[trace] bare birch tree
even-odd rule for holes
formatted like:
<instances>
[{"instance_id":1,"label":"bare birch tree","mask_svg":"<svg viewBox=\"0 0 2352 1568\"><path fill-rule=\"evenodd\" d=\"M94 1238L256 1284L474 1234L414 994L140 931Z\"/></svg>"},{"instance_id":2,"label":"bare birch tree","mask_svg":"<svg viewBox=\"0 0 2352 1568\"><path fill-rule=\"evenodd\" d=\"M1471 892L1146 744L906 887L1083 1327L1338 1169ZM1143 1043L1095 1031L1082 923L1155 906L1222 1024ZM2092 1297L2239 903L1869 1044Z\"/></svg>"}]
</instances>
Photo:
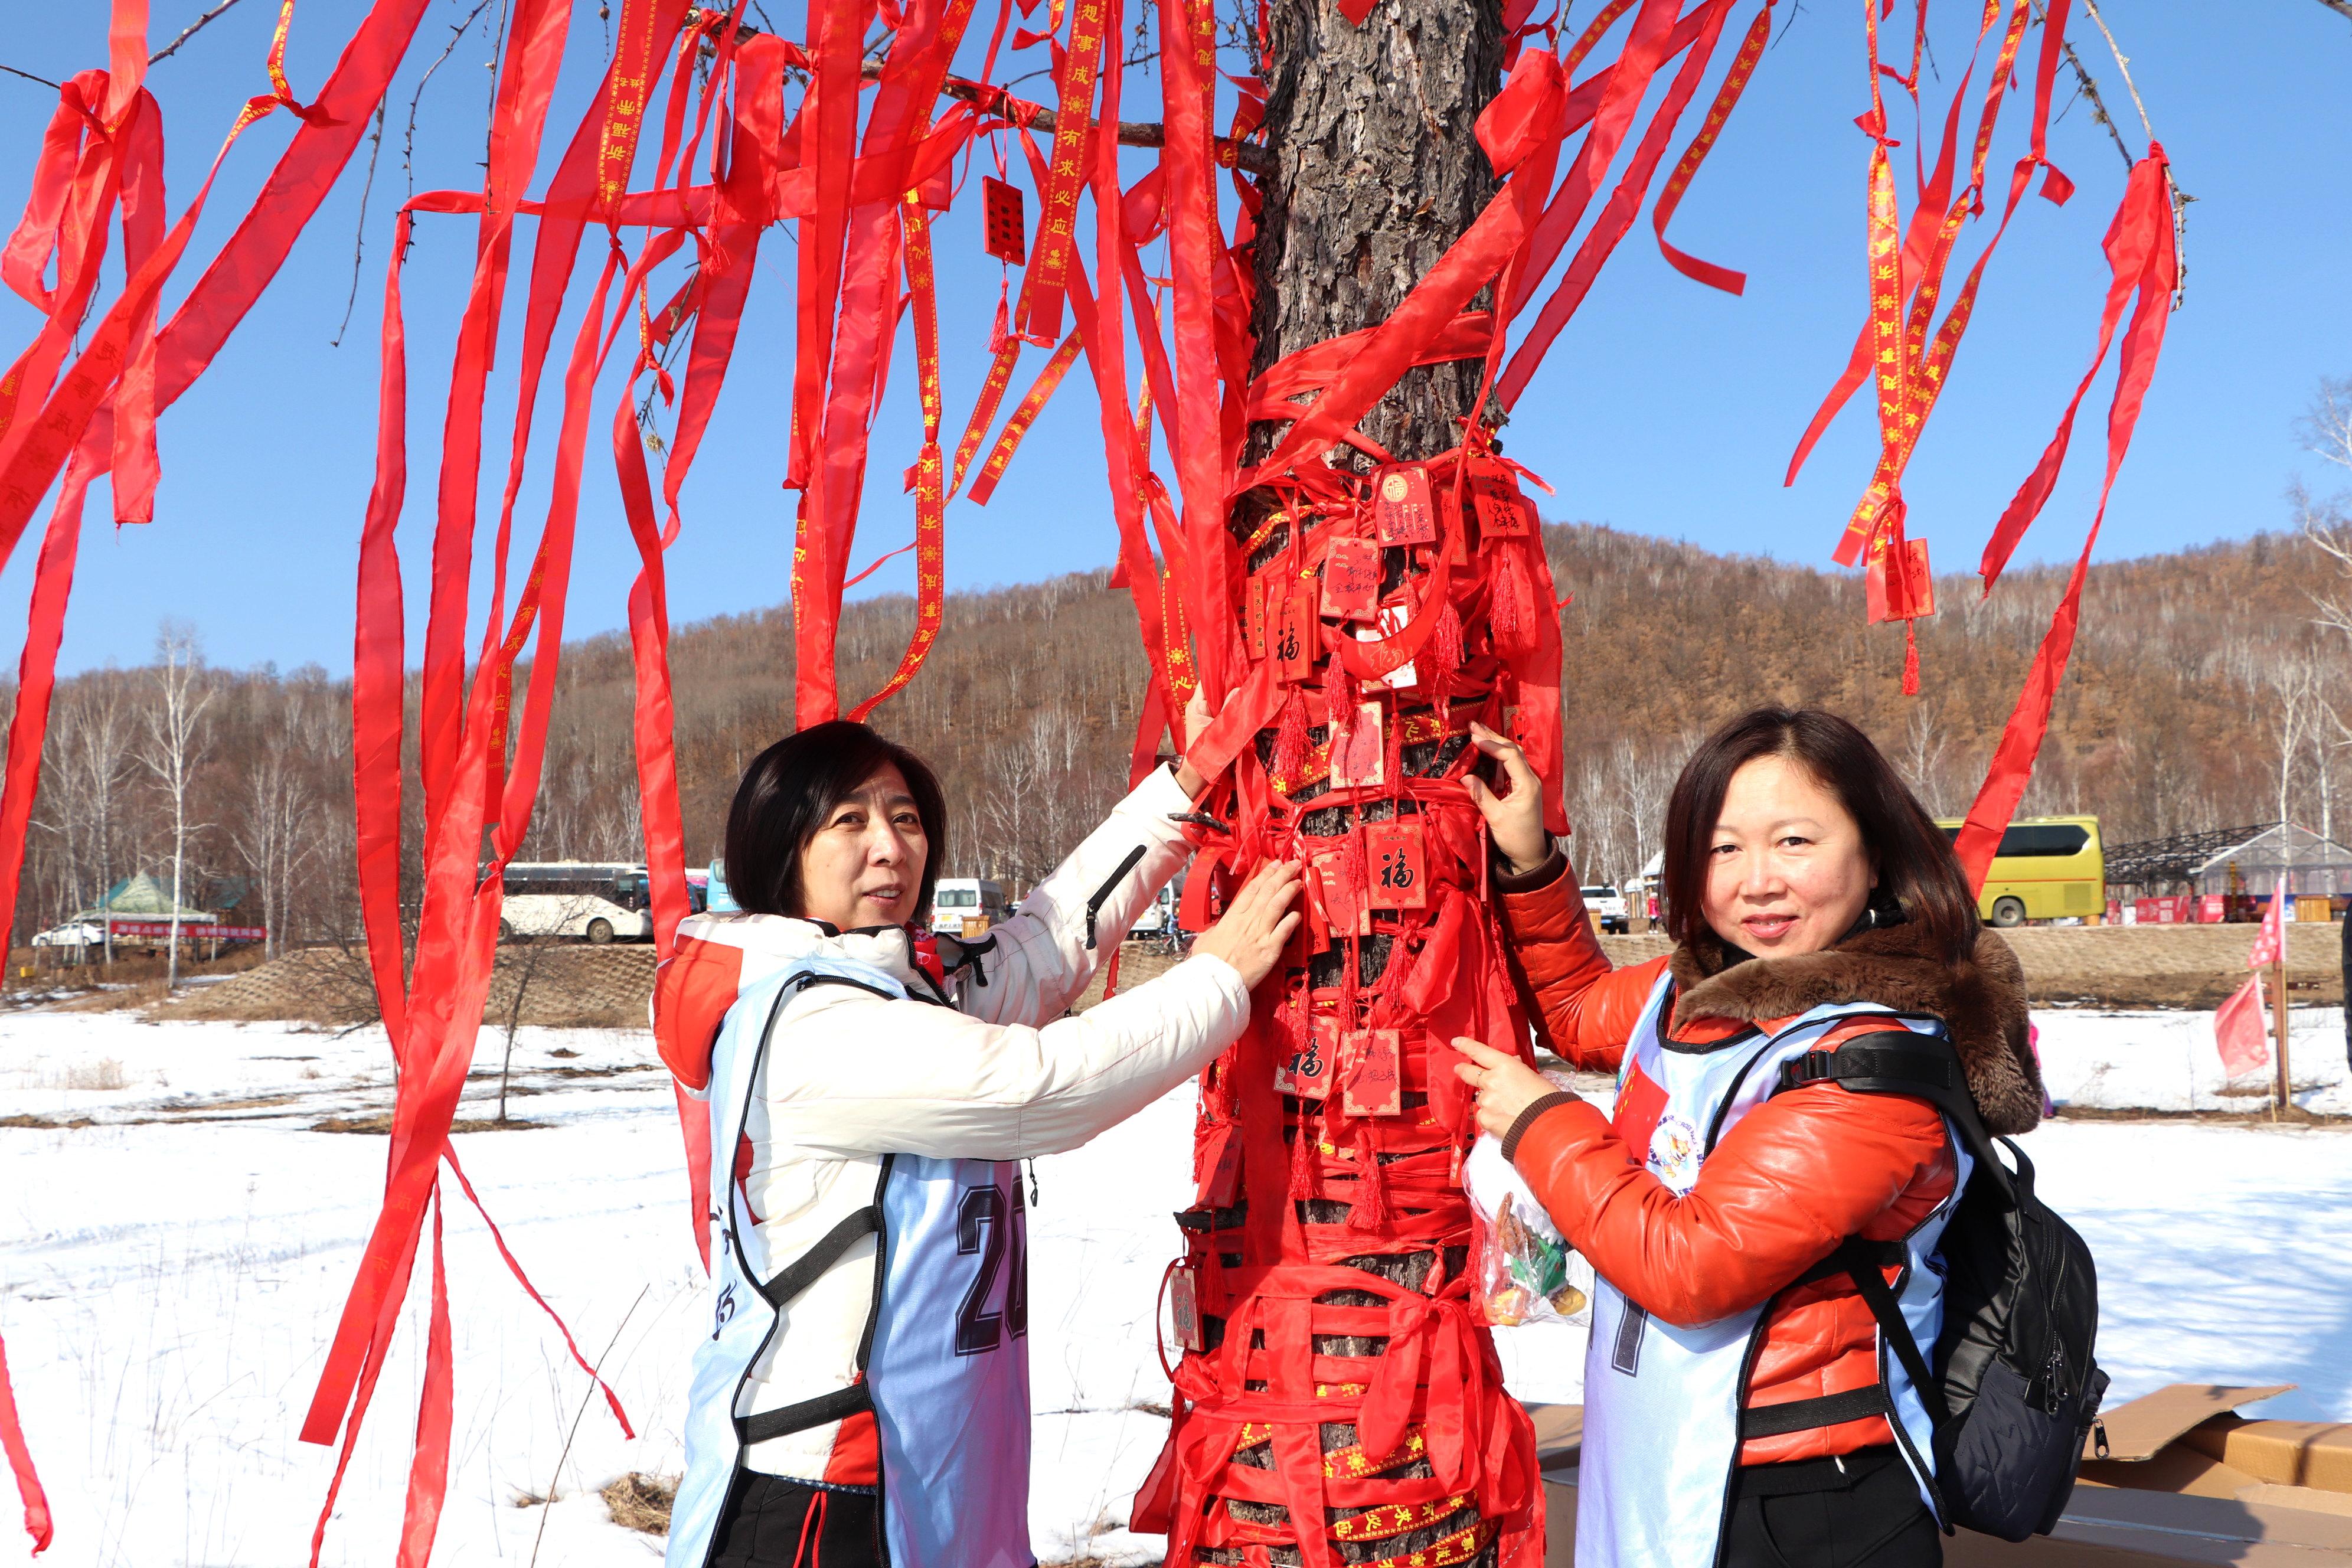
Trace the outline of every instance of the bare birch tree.
<instances>
[{"instance_id":1,"label":"bare birch tree","mask_svg":"<svg viewBox=\"0 0 2352 1568\"><path fill-rule=\"evenodd\" d=\"M285 950L285 926L292 900L295 874L310 857L318 843L312 830L315 807L308 780L289 745L270 747L246 769L239 792L239 819L229 830L230 840L251 875L261 898L266 957L278 957Z\"/></svg>"},{"instance_id":2,"label":"bare birch tree","mask_svg":"<svg viewBox=\"0 0 2352 1568\"><path fill-rule=\"evenodd\" d=\"M202 655L194 627L166 620L157 637L156 704L148 713L148 742L140 758L171 802L173 866L166 990L176 990L179 958L179 940L188 842L191 835L204 825L189 822L190 787L194 771L203 759L206 740L203 720L215 694L202 684Z\"/></svg>"},{"instance_id":3,"label":"bare birch tree","mask_svg":"<svg viewBox=\"0 0 2352 1568\"><path fill-rule=\"evenodd\" d=\"M2300 479L2289 487L2289 498L2303 534L2336 565L2336 581L2327 590L2309 590L2317 624L2352 637L2352 492L2339 491L2326 498L2315 497ZM2334 467L2352 471L2352 379L2323 379L2304 416L2295 424L2304 448Z\"/></svg>"}]
</instances>

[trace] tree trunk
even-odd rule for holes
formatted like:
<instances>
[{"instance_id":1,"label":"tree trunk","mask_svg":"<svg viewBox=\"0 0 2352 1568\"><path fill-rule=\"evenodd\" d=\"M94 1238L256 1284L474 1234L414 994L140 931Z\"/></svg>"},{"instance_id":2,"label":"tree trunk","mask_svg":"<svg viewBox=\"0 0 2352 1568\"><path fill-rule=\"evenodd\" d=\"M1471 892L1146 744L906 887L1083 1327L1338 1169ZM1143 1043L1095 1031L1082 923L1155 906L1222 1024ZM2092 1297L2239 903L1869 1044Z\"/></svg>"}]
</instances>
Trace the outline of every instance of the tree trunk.
<instances>
[{"instance_id":1,"label":"tree trunk","mask_svg":"<svg viewBox=\"0 0 2352 1568\"><path fill-rule=\"evenodd\" d=\"M1269 17L1267 133L1273 161L1255 245L1255 374L1291 353L1385 321L1490 202L1498 185L1473 128L1500 81L1503 30L1494 0L1382 0L1360 29L1326 0L1274 0ZM1400 460L1423 459L1459 445L1484 367L1475 360L1411 369L1357 426ZM1293 1200L1286 1171L1244 1169L1239 1206L1214 1217L1218 1230L1244 1224L1251 1204L1290 1205L1310 1224L1335 1225L1349 1219L1353 1181L1320 1187L1321 1195ZM1480 1521L1473 1502L1402 1533L1328 1542L1342 1562L1411 1558ZM1347 1267L1419 1290L1442 1261L1429 1245L1391 1241L1373 1229ZM1354 947L1360 988L1368 992L1391 959L1391 941L1375 936L1318 955L1307 971L1311 985L1335 987ZM1337 843L1356 823L1400 815L1394 801L1306 810L1299 830ZM1460 751L1459 741L1404 746L1398 761L1406 774L1440 773ZM1324 1110L1286 1096L1280 1102L1290 1139L1332 1137ZM1316 1356L1382 1355L1386 1337L1317 1333L1310 1342ZM1290 1521L1285 1506L1228 1496L1223 1504L1234 1520L1273 1527ZM1320 1448L1330 1454L1360 1441L1352 1421L1320 1423ZM1314 1298L1327 1307L1380 1307L1381 1294L1339 1289ZM1290 523L1276 527L1249 563L1256 571L1289 542ZM1249 434L1253 459L1269 452L1285 426L1263 423ZM1423 1458L1381 1472L1407 1485L1434 1473ZM1240 1563L1241 1548L1197 1546L1196 1563ZM1275 1468L1274 1444L1237 1452L1234 1464ZM1322 1531L1365 1508L1330 1508L1328 1519L1291 1527ZM1449 1278L1463 1270L1461 1249L1449 1247L1443 1263ZM1296 1547L1267 1549L1276 1565L1299 1562ZM1404 550L1388 550L1392 570L1411 574ZM1405 1114L1418 1117L1426 1096L1409 1093ZM1309 785L1291 797L1303 805L1325 787ZM1223 1337L1224 1320L1207 1322L1213 1344ZM1388 723L1403 710L1383 693ZM1218 1239L1228 1268L1243 1260ZM1345 460L1360 469L1370 464L1352 451ZM1255 523L1247 506L1236 527ZM1493 1561L1491 1542L1475 1561Z\"/></svg>"},{"instance_id":2,"label":"tree trunk","mask_svg":"<svg viewBox=\"0 0 2352 1568\"><path fill-rule=\"evenodd\" d=\"M1267 124L1273 163L1255 246L1257 373L1299 349L1384 321L1468 226L1498 188L1490 165L1475 139L1474 124L1500 83L1503 36L1499 6L1491 0L1383 0L1359 29L1326 0L1276 0L1271 8ZM1411 369L1358 427L1401 459L1424 458L1455 445L1479 384L1481 363L1467 361ZM1253 435L1266 444L1276 427L1262 425Z\"/></svg>"}]
</instances>

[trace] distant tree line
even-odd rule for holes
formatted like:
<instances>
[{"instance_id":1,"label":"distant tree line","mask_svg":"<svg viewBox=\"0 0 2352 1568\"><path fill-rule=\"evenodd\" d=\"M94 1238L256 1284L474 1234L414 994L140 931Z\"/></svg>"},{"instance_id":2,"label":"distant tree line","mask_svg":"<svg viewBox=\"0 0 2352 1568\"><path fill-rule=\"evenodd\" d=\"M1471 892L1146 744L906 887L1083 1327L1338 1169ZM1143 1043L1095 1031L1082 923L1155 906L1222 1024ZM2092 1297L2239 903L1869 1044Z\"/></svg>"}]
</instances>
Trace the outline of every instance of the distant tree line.
<instances>
[{"instance_id":1,"label":"distant tree line","mask_svg":"<svg viewBox=\"0 0 2352 1568\"><path fill-rule=\"evenodd\" d=\"M1964 575L1938 581L1942 615L1920 626L1924 694L1902 697L1900 629L1865 626L1859 581L1804 565L1732 556L1582 523L1547 527L1547 547L1565 605L1565 772L1579 868L1589 881L1632 876L1657 848L1666 797L1682 758L1709 725L1759 701L1823 705L1848 715L1877 739L1937 815L1965 811L2062 585L2061 569L2013 570L1988 602ZM2094 567L2078 644L2024 811L2097 813L2113 841L2286 816L2330 834L2352 708L2341 644L2313 596L2344 582L2324 540L2295 532ZM240 916L271 927L274 943L356 942L348 683L320 668L195 669L174 709L168 654L186 635L167 627L153 667L90 671L60 683L15 930L16 941L97 902L110 884L143 869L168 882L178 834L187 900L237 889ZM950 597L945 631L919 679L876 714L877 725L931 760L952 803L946 868L1030 886L1122 793L1144 676L1128 598L1099 572ZM793 677L789 611L779 607L677 627L672 649L679 773L690 863L718 855L728 801L745 764L788 725ZM567 647L538 808L520 858L628 859L642 855L630 720L635 689L625 638L610 634ZM914 618L911 600L886 596L845 611L840 658L845 695L874 689L895 666ZM412 863L422 827L415 784L404 795ZM2315 503L2307 527L2341 520Z\"/></svg>"}]
</instances>

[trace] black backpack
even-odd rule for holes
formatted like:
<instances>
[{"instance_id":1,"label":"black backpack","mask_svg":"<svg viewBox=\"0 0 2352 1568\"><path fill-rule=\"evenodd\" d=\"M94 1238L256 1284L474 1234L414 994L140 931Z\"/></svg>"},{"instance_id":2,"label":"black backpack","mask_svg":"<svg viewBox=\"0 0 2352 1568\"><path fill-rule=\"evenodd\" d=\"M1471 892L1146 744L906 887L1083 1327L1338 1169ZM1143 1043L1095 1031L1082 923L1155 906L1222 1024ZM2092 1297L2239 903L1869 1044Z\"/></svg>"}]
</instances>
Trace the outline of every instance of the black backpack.
<instances>
[{"instance_id":1,"label":"black backpack","mask_svg":"<svg viewBox=\"0 0 2352 1568\"><path fill-rule=\"evenodd\" d=\"M2014 1542L2053 1531L2074 1489L2084 1443L2109 1381L2092 1354L2098 1320L2095 1268L2089 1248L2075 1231L2034 1196L2034 1166L2013 1141L2002 1138L2016 1168L2004 1166L1982 1124L1953 1046L1941 1037L1900 1030L1855 1037L1835 1051L1810 1053L1783 1065L1778 1089L1832 1080L1850 1092L1909 1095L1935 1105L1958 1131L1975 1160L1970 1179L1939 1241L1945 1279L1944 1321L1931 1371L1883 1275L1887 1247L1851 1237L1814 1277L1841 1268L1851 1276L1936 1424L1934 1500L1947 1533L1957 1524Z\"/></svg>"}]
</instances>

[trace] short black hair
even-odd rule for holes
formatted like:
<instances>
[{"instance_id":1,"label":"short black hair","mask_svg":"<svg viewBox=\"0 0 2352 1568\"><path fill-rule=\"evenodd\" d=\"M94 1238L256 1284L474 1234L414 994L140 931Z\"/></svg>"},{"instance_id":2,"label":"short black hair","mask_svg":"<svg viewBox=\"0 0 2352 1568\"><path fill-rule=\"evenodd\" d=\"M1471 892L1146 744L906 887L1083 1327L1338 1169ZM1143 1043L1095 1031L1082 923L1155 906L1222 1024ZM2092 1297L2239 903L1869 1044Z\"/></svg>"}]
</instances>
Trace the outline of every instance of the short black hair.
<instances>
[{"instance_id":1,"label":"short black hair","mask_svg":"<svg viewBox=\"0 0 2352 1568\"><path fill-rule=\"evenodd\" d=\"M805 913L800 868L803 848L837 807L886 765L896 765L907 783L927 837L927 850L912 921L927 920L948 837L944 796L935 774L919 756L859 722L837 720L803 729L766 748L748 766L730 805L724 843L724 870L729 891L740 908L749 912L796 916Z\"/></svg>"},{"instance_id":2,"label":"short black hair","mask_svg":"<svg viewBox=\"0 0 2352 1568\"><path fill-rule=\"evenodd\" d=\"M1970 956L1979 932L1978 905L1947 834L1938 827L1875 745L1852 722L1825 710L1775 707L1757 708L1725 723L1705 740L1685 763L1670 798L1665 825L1663 874L1665 931L1680 944L1720 942L1705 921L1704 900L1713 835L1730 779L1745 763L1768 756L1788 757L1835 796L1856 822L1879 878L1879 896L1899 906L1906 921L1922 928L1931 948L1954 963Z\"/></svg>"}]
</instances>

